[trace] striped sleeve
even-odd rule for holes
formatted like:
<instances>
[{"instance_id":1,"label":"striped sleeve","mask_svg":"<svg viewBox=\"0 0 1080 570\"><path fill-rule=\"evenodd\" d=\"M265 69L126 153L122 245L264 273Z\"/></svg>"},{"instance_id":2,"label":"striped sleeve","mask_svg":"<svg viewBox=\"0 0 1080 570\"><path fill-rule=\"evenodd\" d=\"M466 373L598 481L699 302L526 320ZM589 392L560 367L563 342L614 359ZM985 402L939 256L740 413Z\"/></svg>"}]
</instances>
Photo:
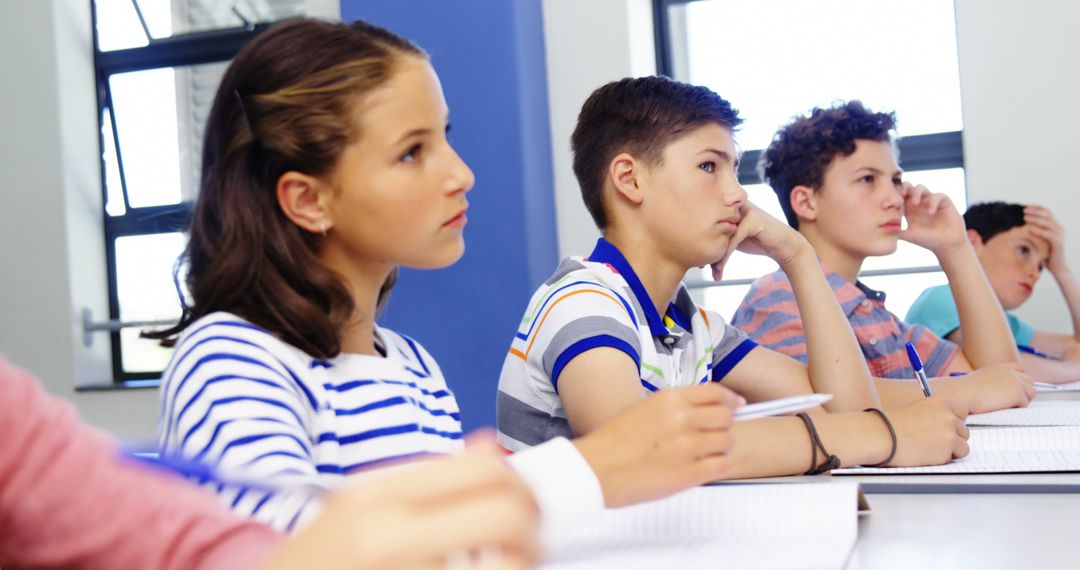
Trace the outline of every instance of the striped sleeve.
<instances>
[{"instance_id":1,"label":"striped sleeve","mask_svg":"<svg viewBox=\"0 0 1080 570\"><path fill-rule=\"evenodd\" d=\"M640 367L641 346L635 318L631 306L625 297L605 286L588 282L581 282L553 291L545 300L526 334L525 351L526 360L538 364L557 391L559 377L564 367L577 356L594 348L609 347L624 352Z\"/></svg>"},{"instance_id":2,"label":"striped sleeve","mask_svg":"<svg viewBox=\"0 0 1080 570\"><path fill-rule=\"evenodd\" d=\"M946 339L941 338L924 325L912 324L896 319L900 331L906 342L911 342L916 348L923 360L925 372L932 377L938 377L946 375L951 362L959 350L957 345Z\"/></svg>"},{"instance_id":3,"label":"striped sleeve","mask_svg":"<svg viewBox=\"0 0 1080 570\"><path fill-rule=\"evenodd\" d=\"M745 333L751 339L760 345L789 356L804 363L808 361L805 332L794 293L788 281L773 274L761 278L755 282L734 315L731 324Z\"/></svg>"},{"instance_id":4,"label":"striped sleeve","mask_svg":"<svg viewBox=\"0 0 1080 570\"><path fill-rule=\"evenodd\" d=\"M709 311L709 321L720 329L712 332L712 337L715 341L713 346L712 357L711 380L716 381L722 380L757 344L754 340L750 339L746 333L731 325L727 324L719 314Z\"/></svg>"},{"instance_id":5,"label":"striped sleeve","mask_svg":"<svg viewBox=\"0 0 1080 570\"><path fill-rule=\"evenodd\" d=\"M298 366L286 364L287 356L280 343L269 334L246 323L223 321L192 330L177 347L173 359L162 380L161 452L214 465L228 476L291 488L322 487L313 457L312 423L316 402L295 372ZM309 516L318 507L308 493L271 492L199 481L218 493L237 513L266 523L280 530L290 530Z\"/></svg>"}]
</instances>

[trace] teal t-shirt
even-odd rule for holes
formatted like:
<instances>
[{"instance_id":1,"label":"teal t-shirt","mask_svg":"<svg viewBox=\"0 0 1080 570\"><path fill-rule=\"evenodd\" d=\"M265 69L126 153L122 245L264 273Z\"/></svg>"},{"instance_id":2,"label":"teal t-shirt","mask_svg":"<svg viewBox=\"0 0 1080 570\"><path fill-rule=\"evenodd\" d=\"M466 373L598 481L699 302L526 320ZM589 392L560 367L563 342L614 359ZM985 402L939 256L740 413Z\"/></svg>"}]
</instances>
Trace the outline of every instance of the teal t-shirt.
<instances>
[{"instance_id":1,"label":"teal t-shirt","mask_svg":"<svg viewBox=\"0 0 1080 570\"><path fill-rule=\"evenodd\" d=\"M909 323L924 325L943 338L958 328L960 324L957 308L949 286L942 285L927 289L919 297L910 308L905 319ZM1030 345L1034 335L1034 327L1010 313L1005 312L1012 333L1017 344Z\"/></svg>"}]
</instances>

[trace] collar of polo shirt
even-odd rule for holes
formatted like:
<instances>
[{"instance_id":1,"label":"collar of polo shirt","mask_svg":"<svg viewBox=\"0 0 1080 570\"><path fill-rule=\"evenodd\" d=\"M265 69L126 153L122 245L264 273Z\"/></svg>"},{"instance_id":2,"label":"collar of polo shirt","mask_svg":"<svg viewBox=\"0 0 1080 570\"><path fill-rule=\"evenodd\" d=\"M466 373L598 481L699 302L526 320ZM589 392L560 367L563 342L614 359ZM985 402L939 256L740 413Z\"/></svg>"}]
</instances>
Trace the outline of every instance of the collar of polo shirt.
<instances>
[{"instance_id":1,"label":"collar of polo shirt","mask_svg":"<svg viewBox=\"0 0 1080 570\"><path fill-rule=\"evenodd\" d=\"M886 292L872 289L860 281L856 281L854 285L858 288L870 299L884 303L886 296Z\"/></svg>"},{"instance_id":2,"label":"collar of polo shirt","mask_svg":"<svg viewBox=\"0 0 1080 570\"><path fill-rule=\"evenodd\" d=\"M672 334L666 325L663 318L657 311L645 288L629 263L617 247L601 237L587 260L591 262L607 264L619 274L626 281L643 311L653 337L666 337ZM669 302L666 314L673 322L687 331L691 331L691 318L674 303Z\"/></svg>"},{"instance_id":3,"label":"collar of polo shirt","mask_svg":"<svg viewBox=\"0 0 1080 570\"><path fill-rule=\"evenodd\" d=\"M824 261L819 258L819 263L828 283L846 316L850 317L853 313L862 308L864 312L869 311L869 300L884 304L886 297L886 293L871 288L857 280L853 283L849 281L834 271Z\"/></svg>"}]
</instances>

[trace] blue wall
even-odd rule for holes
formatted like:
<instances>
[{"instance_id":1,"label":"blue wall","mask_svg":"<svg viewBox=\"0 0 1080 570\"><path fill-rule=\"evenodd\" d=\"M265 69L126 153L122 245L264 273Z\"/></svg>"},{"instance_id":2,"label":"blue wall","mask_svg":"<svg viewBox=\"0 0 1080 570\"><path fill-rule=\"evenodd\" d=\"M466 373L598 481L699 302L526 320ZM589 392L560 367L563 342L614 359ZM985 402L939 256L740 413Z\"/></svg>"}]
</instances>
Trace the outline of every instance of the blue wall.
<instances>
[{"instance_id":1,"label":"blue wall","mask_svg":"<svg viewBox=\"0 0 1080 570\"><path fill-rule=\"evenodd\" d=\"M381 322L418 340L436 357L459 401L466 430L494 424L497 379L512 337L534 288L549 276L558 260L556 237L541 5L540 1L472 0L465 2L440 0L341 0L343 21L361 19L387 28L410 39L428 51L440 77L451 113L452 143L476 174L477 184L469 195L470 207L465 256L451 268L434 271L404 271Z\"/></svg>"}]
</instances>

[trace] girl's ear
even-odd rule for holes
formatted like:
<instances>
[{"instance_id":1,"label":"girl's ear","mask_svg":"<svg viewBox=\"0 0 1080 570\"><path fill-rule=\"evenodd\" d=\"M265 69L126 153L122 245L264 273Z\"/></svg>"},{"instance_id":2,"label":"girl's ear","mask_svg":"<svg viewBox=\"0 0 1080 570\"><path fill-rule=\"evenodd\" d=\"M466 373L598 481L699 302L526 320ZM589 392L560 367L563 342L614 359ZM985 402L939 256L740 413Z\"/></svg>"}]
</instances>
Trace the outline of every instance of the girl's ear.
<instances>
[{"instance_id":1,"label":"girl's ear","mask_svg":"<svg viewBox=\"0 0 1080 570\"><path fill-rule=\"evenodd\" d=\"M323 182L314 177L294 171L288 171L279 178L276 187L276 195L279 206L287 218L302 229L308 232L325 234L334 225L328 209L325 203L328 190Z\"/></svg>"},{"instance_id":2,"label":"girl's ear","mask_svg":"<svg viewBox=\"0 0 1080 570\"><path fill-rule=\"evenodd\" d=\"M792 210L800 221L816 221L817 215L816 193L811 187L800 185L793 188L789 198L789 202Z\"/></svg>"},{"instance_id":3,"label":"girl's ear","mask_svg":"<svg viewBox=\"0 0 1080 570\"><path fill-rule=\"evenodd\" d=\"M609 165L608 174L617 195L636 205L642 202L644 195L640 188L639 177L643 174L641 164L634 157L627 153L621 153L612 159Z\"/></svg>"}]
</instances>

